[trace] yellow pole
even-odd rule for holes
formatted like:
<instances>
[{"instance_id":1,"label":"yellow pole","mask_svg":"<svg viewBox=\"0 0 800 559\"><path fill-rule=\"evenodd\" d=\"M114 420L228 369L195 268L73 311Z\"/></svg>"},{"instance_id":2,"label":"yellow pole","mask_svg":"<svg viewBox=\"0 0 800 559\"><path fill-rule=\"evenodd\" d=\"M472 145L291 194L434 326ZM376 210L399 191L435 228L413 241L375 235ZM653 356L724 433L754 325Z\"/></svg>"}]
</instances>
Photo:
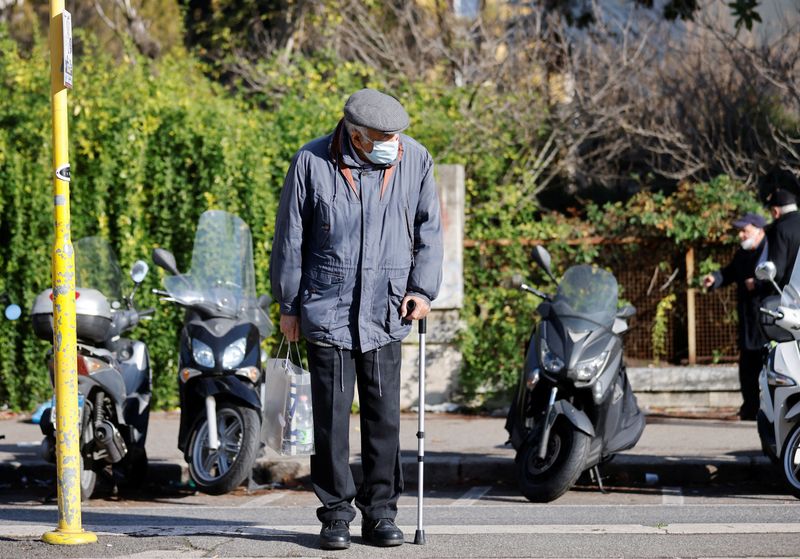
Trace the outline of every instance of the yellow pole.
<instances>
[{"instance_id":1,"label":"yellow pole","mask_svg":"<svg viewBox=\"0 0 800 559\"><path fill-rule=\"evenodd\" d=\"M51 95L52 101L55 237L52 268L56 414L56 444L59 521L56 530L44 534L42 538L46 543L66 545L93 543L97 541L96 534L83 531L81 524L81 499L80 488L81 466L79 443L79 420L77 378L77 352L74 257L70 234L68 137L67 114L67 90L71 85L72 56L70 15L64 9L64 0L50 0L49 38L51 57Z\"/></svg>"}]
</instances>

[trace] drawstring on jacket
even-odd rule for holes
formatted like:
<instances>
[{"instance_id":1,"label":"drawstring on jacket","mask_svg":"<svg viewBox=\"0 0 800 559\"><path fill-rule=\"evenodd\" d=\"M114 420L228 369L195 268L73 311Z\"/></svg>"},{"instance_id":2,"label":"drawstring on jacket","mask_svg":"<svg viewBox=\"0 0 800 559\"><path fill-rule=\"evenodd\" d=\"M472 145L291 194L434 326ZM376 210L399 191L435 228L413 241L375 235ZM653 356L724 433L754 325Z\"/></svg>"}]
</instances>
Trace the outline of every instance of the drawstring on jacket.
<instances>
[{"instance_id":1,"label":"drawstring on jacket","mask_svg":"<svg viewBox=\"0 0 800 559\"><path fill-rule=\"evenodd\" d=\"M344 384L343 371L344 373L343 358L342 349L341 347L337 347L337 351L339 355L340 367L340 387L342 394L344 391Z\"/></svg>"},{"instance_id":2,"label":"drawstring on jacket","mask_svg":"<svg viewBox=\"0 0 800 559\"><path fill-rule=\"evenodd\" d=\"M379 391L379 397L382 397L381 377L380 366L380 361L379 356L380 348L378 348L373 352L375 353L373 361L373 379L375 375L375 368L377 362L377 380Z\"/></svg>"}]
</instances>

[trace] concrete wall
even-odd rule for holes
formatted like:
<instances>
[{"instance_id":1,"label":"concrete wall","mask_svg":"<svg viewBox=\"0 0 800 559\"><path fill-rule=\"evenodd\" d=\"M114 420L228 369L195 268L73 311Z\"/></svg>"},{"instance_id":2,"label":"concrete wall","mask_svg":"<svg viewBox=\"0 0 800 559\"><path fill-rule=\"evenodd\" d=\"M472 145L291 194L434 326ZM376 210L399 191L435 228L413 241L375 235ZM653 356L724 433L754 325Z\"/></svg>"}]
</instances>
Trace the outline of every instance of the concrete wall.
<instances>
[{"instance_id":1,"label":"concrete wall","mask_svg":"<svg viewBox=\"0 0 800 559\"><path fill-rule=\"evenodd\" d=\"M433 304L433 308L429 316L426 340L426 405L434 405L452 401L454 393L458 387L458 378L462 363L462 357L455 342L457 334L462 324L460 310L463 306L464 290L463 267L464 215L465 186L463 165L439 165L436 170L442 214L444 245L443 279L439 295ZM401 395L401 406L407 409L418 403L419 336L416 323L410 334L403 343L403 357Z\"/></svg>"},{"instance_id":2,"label":"concrete wall","mask_svg":"<svg viewBox=\"0 0 800 559\"><path fill-rule=\"evenodd\" d=\"M738 368L734 366L677 366L673 367L653 367L627 368L629 378L641 408L650 412L662 412L701 413L726 410L738 410L742 403L738 375Z\"/></svg>"}]
</instances>

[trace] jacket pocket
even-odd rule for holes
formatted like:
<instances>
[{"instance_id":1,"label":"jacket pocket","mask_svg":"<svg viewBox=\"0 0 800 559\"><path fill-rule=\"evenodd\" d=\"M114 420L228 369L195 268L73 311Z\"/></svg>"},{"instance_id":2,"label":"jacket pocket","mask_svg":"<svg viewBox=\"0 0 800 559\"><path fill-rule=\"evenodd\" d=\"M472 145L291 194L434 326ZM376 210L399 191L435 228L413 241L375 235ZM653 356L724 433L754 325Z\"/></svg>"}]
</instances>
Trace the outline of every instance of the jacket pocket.
<instances>
[{"instance_id":1,"label":"jacket pocket","mask_svg":"<svg viewBox=\"0 0 800 559\"><path fill-rule=\"evenodd\" d=\"M318 332L327 333L331 331L336 315L343 283L343 277L323 271L317 271L305 277L304 282L305 287L302 294L301 318L303 331L307 333Z\"/></svg>"},{"instance_id":2,"label":"jacket pocket","mask_svg":"<svg viewBox=\"0 0 800 559\"><path fill-rule=\"evenodd\" d=\"M399 278L389 278L388 283L388 291L386 315L386 332L391 333L396 332L402 325L401 321L400 308L406 292L407 282L408 280L407 275Z\"/></svg>"},{"instance_id":3,"label":"jacket pocket","mask_svg":"<svg viewBox=\"0 0 800 559\"><path fill-rule=\"evenodd\" d=\"M322 249L326 248L330 243L331 230L332 224L332 213L330 203L322 197L316 199L314 214L314 225L313 227L314 239L316 246Z\"/></svg>"}]
</instances>

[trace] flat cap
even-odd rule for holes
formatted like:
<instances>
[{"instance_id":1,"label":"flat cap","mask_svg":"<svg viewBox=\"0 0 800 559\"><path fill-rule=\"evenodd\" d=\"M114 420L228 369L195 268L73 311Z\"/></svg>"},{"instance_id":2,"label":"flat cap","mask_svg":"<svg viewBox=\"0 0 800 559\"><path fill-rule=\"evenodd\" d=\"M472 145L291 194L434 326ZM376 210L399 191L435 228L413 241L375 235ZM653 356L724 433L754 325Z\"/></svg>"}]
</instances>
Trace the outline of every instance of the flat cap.
<instances>
[{"instance_id":1,"label":"flat cap","mask_svg":"<svg viewBox=\"0 0 800 559\"><path fill-rule=\"evenodd\" d=\"M739 229L741 229L748 225L752 225L758 228L762 229L766 226L766 221L764 217L756 213L748 212L743 215L731 223L733 226Z\"/></svg>"},{"instance_id":2,"label":"flat cap","mask_svg":"<svg viewBox=\"0 0 800 559\"><path fill-rule=\"evenodd\" d=\"M366 88L353 93L348 99L344 107L344 113L345 119L353 124L373 129L386 134L394 134L407 128L409 124L409 116L398 100L391 96L370 88Z\"/></svg>"},{"instance_id":3,"label":"flat cap","mask_svg":"<svg viewBox=\"0 0 800 559\"><path fill-rule=\"evenodd\" d=\"M782 189L776 189L766 198L770 207L780 207L797 203L797 198L792 192Z\"/></svg>"}]
</instances>

